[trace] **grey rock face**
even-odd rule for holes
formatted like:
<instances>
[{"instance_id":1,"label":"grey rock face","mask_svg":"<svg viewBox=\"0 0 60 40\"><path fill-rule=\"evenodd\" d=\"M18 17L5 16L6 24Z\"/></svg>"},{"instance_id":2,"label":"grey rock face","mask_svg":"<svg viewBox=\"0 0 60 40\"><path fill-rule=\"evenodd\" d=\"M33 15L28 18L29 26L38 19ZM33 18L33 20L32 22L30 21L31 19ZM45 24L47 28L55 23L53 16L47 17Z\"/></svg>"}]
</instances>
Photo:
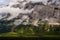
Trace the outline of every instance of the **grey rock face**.
<instances>
[{"instance_id":1,"label":"grey rock face","mask_svg":"<svg viewBox=\"0 0 60 40\"><path fill-rule=\"evenodd\" d=\"M60 18L60 11L59 8L58 9L57 8L56 9L54 9L56 5L51 5L51 4L50 5L45 5L42 2L35 2L35 3L32 3L32 2L22 1L22 2L18 2L18 4L15 4L10 7L9 7L9 10L11 9L11 11L9 11L9 13L6 14L5 13L2 13L1 17L3 17L3 21L5 19L8 20L9 18L13 18L11 20L14 20L13 24L17 25L16 24L19 25L19 24L25 24L26 25L31 23L32 24L33 23L34 24L34 23L37 24L39 21L44 21L47 20L48 22L50 22L49 20L51 20L51 22L58 22ZM48 2L52 2L52 0L49 1ZM17 9L16 11L15 9ZM13 11L12 13L11 11ZM14 12L14 14L13 13ZM56 20L56 19L58 19ZM56 0L55 0L56 1ZM58 5L59 6L59 5ZM14 9L14 10L13 10ZM57 10L56 10L57 9ZM19 23L18 23L19 22Z\"/></svg>"}]
</instances>

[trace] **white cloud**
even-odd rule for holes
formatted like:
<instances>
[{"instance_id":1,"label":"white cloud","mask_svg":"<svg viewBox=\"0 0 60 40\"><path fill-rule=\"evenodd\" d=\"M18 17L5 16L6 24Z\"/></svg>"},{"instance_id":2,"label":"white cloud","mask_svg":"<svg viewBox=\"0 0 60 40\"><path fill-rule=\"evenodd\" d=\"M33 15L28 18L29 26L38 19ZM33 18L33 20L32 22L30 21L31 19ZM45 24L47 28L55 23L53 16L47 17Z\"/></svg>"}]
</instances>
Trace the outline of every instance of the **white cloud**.
<instances>
[{"instance_id":1,"label":"white cloud","mask_svg":"<svg viewBox=\"0 0 60 40\"><path fill-rule=\"evenodd\" d=\"M28 13L29 13L34 9L30 10L26 10L17 8L7 7L2 7L4 8L0 8L0 13L3 13L1 14L6 13L10 13L12 15L7 19L9 20L18 16L20 12L21 13L25 13L23 14Z\"/></svg>"}]
</instances>

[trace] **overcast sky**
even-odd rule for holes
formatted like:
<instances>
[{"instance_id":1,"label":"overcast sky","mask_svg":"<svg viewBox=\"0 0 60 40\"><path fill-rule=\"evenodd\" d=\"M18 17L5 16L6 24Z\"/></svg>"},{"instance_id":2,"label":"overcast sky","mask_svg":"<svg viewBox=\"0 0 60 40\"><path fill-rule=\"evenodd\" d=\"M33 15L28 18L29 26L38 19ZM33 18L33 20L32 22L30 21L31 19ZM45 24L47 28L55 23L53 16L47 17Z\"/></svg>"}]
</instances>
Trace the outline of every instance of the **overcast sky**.
<instances>
[{"instance_id":1,"label":"overcast sky","mask_svg":"<svg viewBox=\"0 0 60 40\"><path fill-rule=\"evenodd\" d=\"M0 0L0 7L1 7L5 6L9 4L9 0Z\"/></svg>"}]
</instances>

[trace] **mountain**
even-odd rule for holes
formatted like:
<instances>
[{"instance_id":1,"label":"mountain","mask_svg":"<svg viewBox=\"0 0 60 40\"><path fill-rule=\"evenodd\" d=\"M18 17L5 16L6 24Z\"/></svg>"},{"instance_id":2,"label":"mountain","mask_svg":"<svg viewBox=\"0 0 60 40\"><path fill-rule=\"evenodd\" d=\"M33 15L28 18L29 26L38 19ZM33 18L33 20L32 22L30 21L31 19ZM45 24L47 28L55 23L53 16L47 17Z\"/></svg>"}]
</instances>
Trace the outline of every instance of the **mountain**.
<instances>
[{"instance_id":1,"label":"mountain","mask_svg":"<svg viewBox=\"0 0 60 40\"><path fill-rule=\"evenodd\" d=\"M38 26L38 23L41 22L43 23L46 22L49 24L49 23L55 25L57 22L57 25L59 25L60 19L60 9L59 10L58 6L60 7L60 5L57 6L55 5L51 5L52 3L56 3L57 2L58 3L60 1L52 0L44 0L46 1L42 0L37 0L39 1L35 0L11 0L8 6L4 7L0 7L0 20L1 28L3 28L2 31L6 26L7 30L11 28L12 26L13 28L12 29L17 27L18 26L22 24L25 25L29 25ZM56 6L56 8L54 7ZM48 4L48 5L47 6L47 4ZM51 6L52 6L52 7L51 8Z\"/></svg>"},{"instance_id":2,"label":"mountain","mask_svg":"<svg viewBox=\"0 0 60 40\"><path fill-rule=\"evenodd\" d=\"M48 4L55 3L56 4L60 4L60 0L48 0Z\"/></svg>"},{"instance_id":3,"label":"mountain","mask_svg":"<svg viewBox=\"0 0 60 40\"><path fill-rule=\"evenodd\" d=\"M1 0L0 2L0 37L31 37L35 36L33 37L37 36L41 36L39 37L43 36L46 37L44 36L48 34L48 37L50 34L50 37L54 35L54 37L58 35L59 37L60 33L60 0L13 0L5 1L3 2L5 3L1 2L2 1L4 0Z\"/></svg>"}]
</instances>

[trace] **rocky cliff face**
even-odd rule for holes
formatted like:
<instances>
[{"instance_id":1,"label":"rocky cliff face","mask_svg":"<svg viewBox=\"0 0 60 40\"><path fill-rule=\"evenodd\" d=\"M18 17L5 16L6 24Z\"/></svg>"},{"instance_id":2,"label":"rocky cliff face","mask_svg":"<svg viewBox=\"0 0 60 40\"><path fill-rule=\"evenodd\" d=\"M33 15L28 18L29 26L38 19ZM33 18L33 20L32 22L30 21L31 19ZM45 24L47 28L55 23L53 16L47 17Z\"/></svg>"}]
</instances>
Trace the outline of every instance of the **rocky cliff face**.
<instances>
[{"instance_id":1,"label":"rocky cliff face","mask_svg":"<svg viewBox=\"0 0 60 40\"><path fill-rule=\"evenodd\" d=\"M28 1L28 0L21 0L21 1L18 1L18 0L12 0L8 6L0 8L0 20L6 20L6 21L11 21L12 20L12 22L7 25L11 25L12 24L12 25L16 25L17 26L17 25L24 24L24 25L33 24L33 25L36 25L39 21L48 21L48 23L58 23L60 19L60 8L59 7L60 7L60 5L58 4L57 5L54 4L53 3L57 2L58 3L58 1L55 0L53 1L53 0L50 1L50 0L46 0L47 1L39 0L37 1L37 0L35 1L35 0L32 1L32 0L30 0ZM39 1L39 2L38 2ZM50 4L49 3L50 3ZM45 5L46 4L46 5ZM49 4L49 5L48 5ZM53 5L52 4L53 4Z\"/></svg>"}]
</instances>

